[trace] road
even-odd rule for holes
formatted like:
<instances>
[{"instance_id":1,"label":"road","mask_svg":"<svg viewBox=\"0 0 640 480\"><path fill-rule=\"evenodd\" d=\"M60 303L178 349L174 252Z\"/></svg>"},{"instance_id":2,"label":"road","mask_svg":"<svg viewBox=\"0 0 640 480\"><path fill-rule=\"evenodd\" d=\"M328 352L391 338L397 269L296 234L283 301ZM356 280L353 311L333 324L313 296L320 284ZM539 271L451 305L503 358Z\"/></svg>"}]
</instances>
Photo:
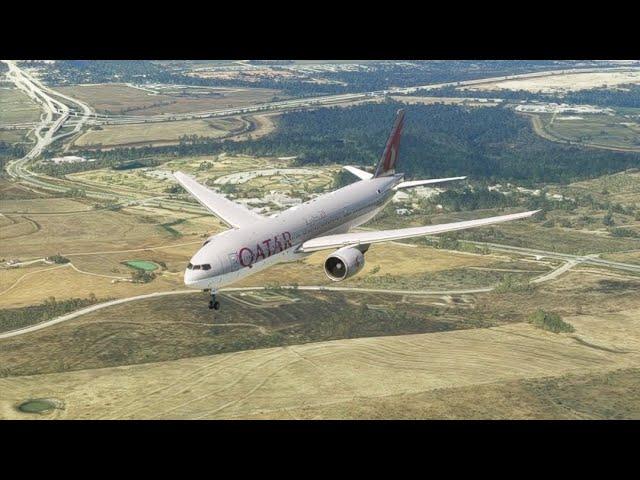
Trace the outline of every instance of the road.
<instances>
[{"instance_id":1,"label":"road","mask_svg":"<svg viewBox=\"0 0 640 480\"><path fill-rule=\"evenodd\" d=\"M30 326L6 332L0 333L0 340L17 336L43 329L78 317L98 310L116 305L151 298L174 295L195 294L199 291L190 289L188 290L179 290L153 293L109 301L87 307L53 319ZM446 295L478 293L491 291L494 288L487 288L460 290L436 291L408 290L394 290L339 287L309 286L282 286L283 289L295 289L305 291L336 291L389 294L432 295ZM255 286L257 287L233 287L221 290L222 293L229 292L255 291L268 289L268 287Z\"/></svg>"},{"instance_id":2,"label":"road","mask_svg":"<svg viewBox=\"0 0 640 480\"><path fill-rule=\"evenodd\" d=\"M114 300L90 306L74 312L43 322L27 327L0 333L0 340L40 330L78 317L101 309L125 303L151 298L173 295L193 294L198 292L197 290L189 289L153 293ZM401 290L330 286L298 286L287 285L279 287L283 289L306 291L330 291L364 293L374 293L400 295L425 295L429 296L474 294L491 292L495 287L489 287L466 289L442 290ZM555 278L577 264L577 262L568 262L567 264L552 272L536 279L531 282L539 283ZM270 287L257 286L253 287L233 287L222 289L221 293L267 290Z\"/></svg>"},{"instance_id":3,"label":"road","mask_svg":"<svg viewBox=\"0 0 640 480\"><path fill-rule=\"evenodd\" d=\"M446 82L408 87L398 87L381 90L357 93L338 94L294 99L262 103L240 107L217 109L209 111L185 113L168 113L146 116L98 114L87 108L79 120L74 118L75 112L71 112L69 122L72 126L77 122L92 124L129 124L192 119L212 118L270 111L283 111L301 108L310 108L357 101L374 100L387 95L399 95L416 93L422 90L430 90L453 86L470 86L507 80L535 78L553 75L576 73L585 73L603 71L602 67L577 69L554 70L520 74L475 79L463 81ZM55 95L80 105L80 101L57 93ZM629 67L613 67L605 70L629 70ZM39 88L46 88L39 84Z\"/></svg>"},{"instance_id":4,"label":"road","mask_svg":"<svg viewBox=\"0 0 640 480\"><path fill-rule=\"evenodd\" d=\"M34 187L59 192L67 192L76 185L66 180L57 180L53 182L45 176L38 176L26 168L27 163L41 154L45 147L59 139L79 132L85 124L162 122L173 120L221 117L268 111L282 111L331 105L360 100L374 100L387 95L400 94L410 94L422 90L428 90L451 86L468 86L505 80L522 79L570 73L599 71L603 69L575 69L555 70L477 79L455 82L447 82L410 87L365 92L313 97L263 103L241 107L220 109L204 112L177 114L164 114L141 117L137 116L97 114L87 105L74 98L62 94L44 85L37 79L20 69L15 62L5 60L9 68L8 78L45 108L45 115L35 129L37 144L26 156L7 165L9 176L20 179ZM111 201L138 202L139 198L121 193L111 194L92 187L87 188L83 187L88 197ZM55 133L63 126L74 126L72 131L56 136ZM189 202L169 201L175 208L184 208L189 206ZM76 106L73 110L51 96L63 99ZM627 69L629 67L607 68L607 70ZM54 121L56 115L60 116Z\"/></svg>"},{"instance_id":5,"label":"road","mask_svg":"<svg viewBox=\"0 0 640 480\"><path fill-rule=\"evenodd\" d=\"M629 264L625 263L606 260L599 258L595 255L588 255L584 256L561 253L506 245L491 243L468 241L463 242L486 247L493 250L507 252L513 252L529 256L534 256L538 258L549 258L561 260L568 262L583 263L603 267L626 271L640 275L640 265Z\"/></svg>"},{"instance_id":6,"label":"road","mask_svg":"<svg viewBox=\"0 0 640 480\"><path fill-rule=\"evenodd\" d=\"M39 124L35 127L36 145L22 158L8 163L6 167L7 172L12 178L21 179L26 183L41 188L46 188L50 190L67 191L67 188L56 186L38 179L26 169L26 164L31 160L41 155L45 148L60 139L79 132L92 112L89 106L77 100L57 92L45 86L38 80L17 66L15 62L10 60L4 60L9 69L6 77L14 83L16 87L24 92L44 109L44 113ZM52 95L62 98L78 106L83 111L72 131L56 135L69 119L71 110L66 104L56 99Z\"/></svg>"}]
</instances>

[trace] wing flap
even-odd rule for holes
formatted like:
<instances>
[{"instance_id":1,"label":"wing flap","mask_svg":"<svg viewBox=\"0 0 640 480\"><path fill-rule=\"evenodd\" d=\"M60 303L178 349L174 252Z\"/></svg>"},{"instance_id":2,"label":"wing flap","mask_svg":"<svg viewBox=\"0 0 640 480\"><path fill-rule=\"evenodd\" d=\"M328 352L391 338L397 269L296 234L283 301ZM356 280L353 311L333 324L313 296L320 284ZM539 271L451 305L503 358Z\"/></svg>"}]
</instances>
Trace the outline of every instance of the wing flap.
<instances>
[{"instance_id":1,"label":"wing flap","mask_svg":"<svg viewBox=\"0 0 640 480\"><path fill-rule=\"evenodd\" d=\"M436 234L505 222L529 217L540 211L540 210L526 212L466 221L443 224L409 228L368 232L359 232L331 235L315 238L307 241L302 244L299 250L303 252L312 252L325 249L336 248L353 245L379 243L383 242Z\"/></svg>"},{"instance_id":2,"label":"wing flap","mask_svg":"<svg viewBox=\"0 0 640 480\"><path fill-rule=\"evenodd\" d=\"M173 176L180 185L186 190L204 207L231 227L238 228L248 226L264 218L258 214L249 210L243 206L232 201L200 184L191 177L181 172L175 172Z\"/></svg>"}]
</instances>

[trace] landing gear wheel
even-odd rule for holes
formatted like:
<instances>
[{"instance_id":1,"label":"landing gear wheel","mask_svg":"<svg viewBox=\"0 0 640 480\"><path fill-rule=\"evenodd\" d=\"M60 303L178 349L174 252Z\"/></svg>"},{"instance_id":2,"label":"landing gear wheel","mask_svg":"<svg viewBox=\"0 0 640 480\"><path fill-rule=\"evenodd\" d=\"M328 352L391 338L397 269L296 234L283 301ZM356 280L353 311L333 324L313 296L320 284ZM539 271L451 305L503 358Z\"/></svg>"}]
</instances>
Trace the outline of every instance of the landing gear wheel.
<instances>
[{"instance_id":1,"label":"landing gear wheel","mask_svg":"<svg viewBox=\"0 0 640 480\"><path fill-rule=\"evenodd\" d=\"M219 310L220 308L220 304L216 299L216 295L212 290L210 294L209 309Z\"/></svg>"}]
</instances>

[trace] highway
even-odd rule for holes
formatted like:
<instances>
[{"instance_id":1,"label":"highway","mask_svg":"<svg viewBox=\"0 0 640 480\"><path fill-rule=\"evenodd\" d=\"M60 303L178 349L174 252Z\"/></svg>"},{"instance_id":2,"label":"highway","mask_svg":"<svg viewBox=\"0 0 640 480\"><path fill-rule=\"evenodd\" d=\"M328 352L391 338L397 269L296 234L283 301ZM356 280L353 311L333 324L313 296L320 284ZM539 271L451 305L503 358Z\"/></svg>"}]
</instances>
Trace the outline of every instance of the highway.
<instances>
[{"instance_id":1,"label":"highway","mask_svg":"<svg viewBox=\"0 0 640 480\"><path fill-rule=\"evenodd\" d=\"M573 69L555 70L475 79L463 81L446 82L408 87L398 87L375 91L318 96L262 103L240 107L218 109L200 112L180 113L167 113L145 116L106 114L98 114L77 100L63 95L45 87L36 80L31 78L34 83L38 82L37 87L79 105L83 110L82 116L76 118L77 112L70 112L69 125L98 124L130 124L221 117L270 111L283 111L301 108L310 108L350 102L372 100L389 95L415 94L421 90L429 90L455 86L470 86L507 80L524 79L564 74L598 72L603 68L584 68L582 69ZM629 67L613 67L605 70L629 70ZM23 127L30 124L18 124Z\"/></svg>"},{"instance_id":2,"label":"highway","mask_svg":"<svg viewBox=\"0 0 640 480\"><path fill-rule=\"evenodd\" d=\"M23 158L7 163L6 170L10 177L20 179L33 186L58 191L67 191L67 188L44 182L32 174L26 167L27 162L41 155L45 148L60 139L79 132L88 117L92 112L89 106L79 101L58 93L45 86L38 80L18 67L14 61L8 60L3 60L7 65L10 71L6 74L8 79L14 83L16 87L26 93L30 98L43 107L44 113L39 124L35 128L36 144ZM69 119L71 110L66 104L51 96L57 96L77 105L83 112L72 131L62 134L57 134Z\"/></svg>"}]
</instances>

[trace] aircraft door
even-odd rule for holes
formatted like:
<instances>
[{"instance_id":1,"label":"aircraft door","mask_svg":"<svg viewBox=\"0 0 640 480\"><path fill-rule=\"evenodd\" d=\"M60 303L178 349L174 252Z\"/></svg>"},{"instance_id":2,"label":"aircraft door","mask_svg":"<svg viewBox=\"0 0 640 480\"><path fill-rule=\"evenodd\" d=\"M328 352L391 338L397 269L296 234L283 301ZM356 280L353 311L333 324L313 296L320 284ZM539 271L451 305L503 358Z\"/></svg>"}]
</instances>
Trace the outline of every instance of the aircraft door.
<instances>
[{"instance_id":1,"label":"aircraft door","mask_svg":"<svg viewBox=\"0 0 640 480\"><path fill-rule=\"evenodd\" d=\"M237 252L231 252L226 256L225 263L225 272L227 272L229 276L234 277L238 275L240 268Z\"/></svg>"}]
</instances>

